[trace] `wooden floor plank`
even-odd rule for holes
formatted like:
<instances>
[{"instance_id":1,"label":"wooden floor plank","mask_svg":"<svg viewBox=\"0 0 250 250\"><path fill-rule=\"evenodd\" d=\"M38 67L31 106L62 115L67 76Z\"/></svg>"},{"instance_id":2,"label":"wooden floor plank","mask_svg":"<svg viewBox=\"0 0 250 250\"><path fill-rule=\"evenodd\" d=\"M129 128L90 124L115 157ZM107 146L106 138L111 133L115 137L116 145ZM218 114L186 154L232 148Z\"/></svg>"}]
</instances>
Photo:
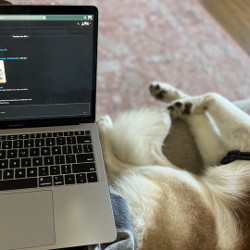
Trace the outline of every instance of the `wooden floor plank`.
<instances>
[{"instance_id":1,"label":"wooden floor plank","mask_svg":"<svg viewBox=\"0 0 250 250\"><path fill-rule=\"evenodd\" d=\"M198 0L205 8L217 21L234 39L250 56L250 0Z\"/></svg>"}]
</instances>

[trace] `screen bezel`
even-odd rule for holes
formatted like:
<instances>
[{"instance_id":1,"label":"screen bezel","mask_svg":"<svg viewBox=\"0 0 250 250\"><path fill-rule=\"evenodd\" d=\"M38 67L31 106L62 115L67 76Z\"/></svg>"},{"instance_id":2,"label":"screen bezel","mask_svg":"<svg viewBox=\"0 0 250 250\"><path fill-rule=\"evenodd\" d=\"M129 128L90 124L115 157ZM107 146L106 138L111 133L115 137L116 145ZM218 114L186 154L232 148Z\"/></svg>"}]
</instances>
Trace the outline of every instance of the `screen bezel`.
<instances>
[{"instance_id":1,"label":"screen bezel","mask_svg":"<svg viewBox=\"0 0 250 250\"><path fill-rule=\"evenodd\" d=\"M42 14L51 15L58 15L62 14L67 15L94 15L94 26L93 49L94 47L93 56L93 71L92 94L92 98L91 115L87 117L81 116L72 117L68 118L46 118L25 120L21 120L13 121L14 120L6 121L0 121L0 128L10 128L46 126L55 126L76 124L85 123L92 123L95 121L96 99L96 86L97 64L97 50L98 28L98 9L94 6L69 6L63 5L59 6L51 5L53 6L33 5L2 5L0 8L0 15L8 14L9 15L30 15Z\"/></svg>"}]
</instances>

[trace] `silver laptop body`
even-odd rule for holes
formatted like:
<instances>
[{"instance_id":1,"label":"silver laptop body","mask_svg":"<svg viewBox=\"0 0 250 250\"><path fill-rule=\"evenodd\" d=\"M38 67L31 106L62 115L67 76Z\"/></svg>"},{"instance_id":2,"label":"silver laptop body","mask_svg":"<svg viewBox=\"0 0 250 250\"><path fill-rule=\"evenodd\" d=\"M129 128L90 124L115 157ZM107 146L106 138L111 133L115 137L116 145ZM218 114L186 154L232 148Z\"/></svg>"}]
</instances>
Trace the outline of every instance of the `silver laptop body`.
<instances>
[{"instance_id":1,"label":"silver laptop body","mask_svg":"<svg viewBox=\"0 0 250 250\"><path fill-rule=\"evenodd\" d=\"M109 194L104 164L95 119L98 10L94 7L88 6L0 6L0 166L0 249L52 249L93 244L114 241L116 237L116 232Z\"/></svg>"}]
</instances>

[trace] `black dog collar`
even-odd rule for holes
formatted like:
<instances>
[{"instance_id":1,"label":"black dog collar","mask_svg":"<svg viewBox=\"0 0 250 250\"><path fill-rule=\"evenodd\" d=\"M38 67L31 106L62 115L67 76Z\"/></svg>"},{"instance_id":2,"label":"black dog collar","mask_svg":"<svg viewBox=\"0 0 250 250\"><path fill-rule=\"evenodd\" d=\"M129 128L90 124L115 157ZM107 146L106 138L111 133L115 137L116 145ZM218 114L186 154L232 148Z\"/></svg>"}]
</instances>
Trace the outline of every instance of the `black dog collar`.
<instances>
[{"instance_id":1,"label":"black dog collar","mask_svg":"<svg viewBox=\"0 0 250 250\"><path fill-rule=\"evenodd\" d=\"M222 159L221 164L227 164L232 162L236 160L250 160L250 152L242 152L238 150L232 150L234 151L230 151L227 155L227 156Z\"/></svg>"}]
</instances>

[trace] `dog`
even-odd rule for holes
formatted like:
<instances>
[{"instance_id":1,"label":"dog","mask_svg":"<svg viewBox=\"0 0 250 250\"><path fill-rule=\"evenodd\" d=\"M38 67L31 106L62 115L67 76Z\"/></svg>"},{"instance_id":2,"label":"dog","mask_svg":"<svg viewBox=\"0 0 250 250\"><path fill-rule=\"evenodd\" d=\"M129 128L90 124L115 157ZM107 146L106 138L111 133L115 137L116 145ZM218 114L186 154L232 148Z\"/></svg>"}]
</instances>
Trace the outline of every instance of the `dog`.
<instances>
[{"instance_id":1,"label":"dog","mask_svg":"<svg viewBox=\"0 0 250 250\"><path fill-rule=\"evenodd\" d=\"M153 82L149 88L152 95L157 99L167 103L167 108L151 108L124 113L113 122L108 115L101 117L98 122L99 131L108 178L112 191L126 199L130 212L133 226L136 249L203 249L223 249L231 250L250 249L250 162L238 158L234 161L229 157L229 163L221 165L221 160L232 150L238 156L240 151L245 152L250 151L250 117L221 95L214 93L209 93L193 97L186 94L166 83ZM203 161L205 170L202 175L197 175L182 169L170 162L162 152L162 145L171 127L172 119L183 118L189 125Z\"/></svg>"}]
</instances>

